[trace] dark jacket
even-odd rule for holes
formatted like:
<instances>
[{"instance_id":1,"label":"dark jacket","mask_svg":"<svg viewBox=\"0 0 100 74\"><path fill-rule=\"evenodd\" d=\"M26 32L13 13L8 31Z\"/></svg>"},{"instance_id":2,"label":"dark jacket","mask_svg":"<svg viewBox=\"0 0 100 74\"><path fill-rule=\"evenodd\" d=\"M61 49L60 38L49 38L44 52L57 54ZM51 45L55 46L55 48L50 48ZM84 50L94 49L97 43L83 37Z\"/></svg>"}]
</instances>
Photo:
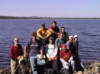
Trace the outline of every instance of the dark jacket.
<instances>
[{"instance_id":1,"label":"dark jacket","mask_svg":"<svg viewBox=\"0 0 100 74\"><path fill-rule=\"evenodd\" d=\"M63 34L63 39L62 39L64 42L65 44L68 40L68 36L69 37L67 32L62 33L61 31L62 36Z\"/></svg>"}]
</instances>

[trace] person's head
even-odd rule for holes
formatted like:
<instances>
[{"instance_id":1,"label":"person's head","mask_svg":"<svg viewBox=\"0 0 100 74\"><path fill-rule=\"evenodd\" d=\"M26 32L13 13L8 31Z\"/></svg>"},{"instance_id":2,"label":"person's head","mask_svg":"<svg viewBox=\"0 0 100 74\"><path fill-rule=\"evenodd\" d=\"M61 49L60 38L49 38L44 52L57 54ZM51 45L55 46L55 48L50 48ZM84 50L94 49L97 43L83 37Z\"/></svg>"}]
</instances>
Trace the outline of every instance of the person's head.
<instances>
[{"instance_id":1,"label":"person's head","mask_svg":"<svg viewBox=\"0 0 100 74\"><path fill-rule=\"evenodd\" d=\"M65 32L65 28L63 27L61 27L61 31L62 33Z\"/></svg>"},{"instance_id":2,"label":"person's head","mask_svg":"<svg viewBox=\"0 0 100 74\"><path fill-rule=\"evenodd\" d=\"M19 38L18 37L14 37L13 42L16 47L19 43Z\"/></svg>"},{"instance_id":3,"label":"person's head","mask_svg":"<svg viewBox=\"0 0 100 74\"><path fill-rule=\"evenodd\" d=\"M56 21L53 21L52 24L53 27L56 27Z\"/></svg>"},{"instance_id":4,"label":"person's head","mask_svg":"<svg viewBox=\"0 0 100 74\"><path fill-rule=\"evenodd\" d=\"M73 42L73 36L69 36L69 42Z\"/></svg>"},{"instance_id":5,"label":"person's head","mask_svg":"<svg viewBox=\"0 0 100 74\"><path fill-rule=\"evenodd\" d=\"M42 24L41 27L42 30L46 29L45 28L45 24Z\"/></svg>"},{"instance_id":6,"label":"person's head","mask_svg":"<svg viewBox=\"0 0 100 74\"><path fill-rule=\"evenodd\" d=\"M76 35L74 35L74 40L77 41L78 41L78 36Z\"/></svg>"},{"instance_id":7,"label":"person's head","mask_svg":"<svg viewBox=\"0 0 100 74\"><path fill-rule=\"evenodd\" d=\"M52 38L51 36L49 39L49 44L53 44L54 40L53 36Z\"/></svg>"},{"instance_id":8,"label":"person's head","mask_svg":"<svg viewBox=\"0 0 100 74\"><path fill-rule=\"evenodd\" d=\"M59 33L58 36L61 40L63 38L63 34Z\"/></svg>"},{"instance_id":9,"label":"person's head","mask_svg":"<svg viewBox=\"0 0 100 74\"><path fill-rule=\"evenodd\" d=\"M61 48L64 50L68 49L67 48L66 44L64 43L65 44L61 44Z\"/></svg>"},{"instance_id":10,"label":"person's head","mask_svg":"<svg viewBox=\"0 0 100 74\"><path fill-rule=\"evenodd\" d=\"M37 36L36 32L33 32L32 35L32 40L33 42L36 41L36 34Z\"/></svg>"}]
</instances>

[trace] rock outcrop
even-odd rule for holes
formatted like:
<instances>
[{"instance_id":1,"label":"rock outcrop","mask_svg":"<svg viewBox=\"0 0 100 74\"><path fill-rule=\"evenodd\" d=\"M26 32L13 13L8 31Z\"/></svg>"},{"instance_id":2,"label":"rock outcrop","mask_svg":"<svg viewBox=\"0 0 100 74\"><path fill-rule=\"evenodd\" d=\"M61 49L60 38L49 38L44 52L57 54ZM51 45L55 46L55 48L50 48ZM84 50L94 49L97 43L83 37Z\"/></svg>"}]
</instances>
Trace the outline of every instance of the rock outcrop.
<instances>
[{"instance_id":1,"label":"rock outcrop","mask_svg":"<svg viewBox=\"0 0 100 74\"><path fill-rule=\"evenodd\" d=\"M23 64L19 64L16 69L17 74L32 74L32 72L29 61L24 61L24 63ZM8 68L2 69L0 70L0 74L11 74L11 72L10 67Z\"/></svg>"},{"instance_id":2,"label":"rock outcrop","mask_svg":"<svg viewBox=\"0 0 100 74\"><path fill-rule=\"evenodd\" d=\"M74 74L100 74L100 63L99 63L95 62L97 63L92 63L87 67L84 68L84 72L81 72L81 71L73 73ZM17 70L17 74L32 74L32 72L29 62L26 62L26 64L21 64L17 66L19 67L15 70ZM8 68L2 69L0 70L0 74L10 74L10 67Z\"/></svg>"},{"instance_id":3,"label":"rock outcrop","mask_svg":"<svg viewBox=\"0 0 100 74\"><path fill-rule=\"evenodd\" d=\"M96 63L92 63L88 66L84 68L84 72L80 72L80 71L73 74L100 74L100 63L94 62Z\"/></svg>"}]
</instances>

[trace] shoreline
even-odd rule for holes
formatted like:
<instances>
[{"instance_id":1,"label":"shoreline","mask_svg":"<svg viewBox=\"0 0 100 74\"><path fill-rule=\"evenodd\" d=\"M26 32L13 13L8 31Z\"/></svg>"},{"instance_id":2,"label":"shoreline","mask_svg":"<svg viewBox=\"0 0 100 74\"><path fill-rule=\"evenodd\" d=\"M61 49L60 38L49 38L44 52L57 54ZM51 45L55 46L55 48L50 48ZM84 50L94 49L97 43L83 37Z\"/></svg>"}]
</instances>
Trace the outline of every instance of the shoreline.
<instances>
[{"instance_id":1,"label":"shoreline","mask_svg":"<svg viewBox=\"0 0 100 74\"><path fill-rule=\"evenodd\" d=\"M0 19L100 19L100 17L47 17L35 16L25 17L27 16L0 16Z\"/></svg>"}]
</instances>

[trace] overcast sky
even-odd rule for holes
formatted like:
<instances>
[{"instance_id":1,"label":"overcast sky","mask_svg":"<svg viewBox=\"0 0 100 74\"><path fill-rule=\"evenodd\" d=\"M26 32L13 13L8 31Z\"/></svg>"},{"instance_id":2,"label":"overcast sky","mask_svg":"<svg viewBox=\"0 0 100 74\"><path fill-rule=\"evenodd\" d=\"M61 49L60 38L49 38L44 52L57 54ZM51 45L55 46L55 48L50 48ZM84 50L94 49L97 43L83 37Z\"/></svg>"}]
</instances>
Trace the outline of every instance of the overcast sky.
<instances>
[{"instance_id":1,"label":"overcast sky","mask_svg":"<svg viewBox=\"0 0 100 74\"><path fill-rule=\"evenodd\" d=\"M100 17L100 0L0 0L0 16L4 16L2 15L9 16L35 16L50 17Z\"/></svg>"}]
</instances>

